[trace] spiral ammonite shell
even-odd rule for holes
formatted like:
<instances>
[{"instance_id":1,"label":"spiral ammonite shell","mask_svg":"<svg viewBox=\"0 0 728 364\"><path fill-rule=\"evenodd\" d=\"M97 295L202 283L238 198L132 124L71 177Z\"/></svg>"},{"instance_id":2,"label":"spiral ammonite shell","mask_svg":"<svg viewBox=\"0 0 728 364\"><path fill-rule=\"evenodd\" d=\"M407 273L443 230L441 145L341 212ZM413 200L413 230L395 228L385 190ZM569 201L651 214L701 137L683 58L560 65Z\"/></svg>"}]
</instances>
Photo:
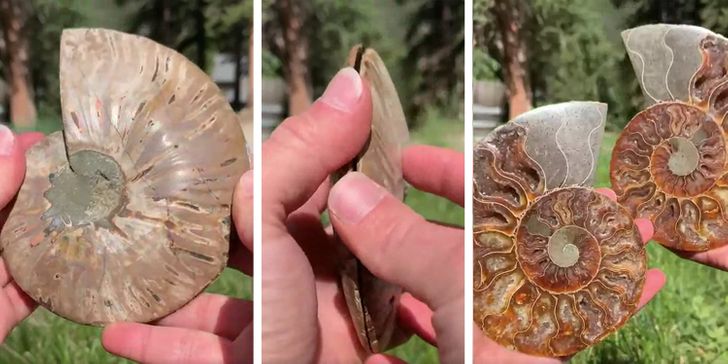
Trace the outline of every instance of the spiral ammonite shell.
<instances>
[{"instance_id":1,"label":"spiral ammonite shell","mask_svg":"<svg viewBox=\"0 0 728 364\"><path fill-rule=\"evenodd\" d=\"M53 312L79 323L99 325L117 321L152 321L175 311L200 293L224 268L228 256L232 193L241 174L249 168L244 139L237 117L220 91L204 72L178 53L142 37L101 29L64 30L61 41L60 77L64 131L52 134L28 151L26 178L0 236L2 255L14 279L27 294Z\"/></svg>"},{"instance_id":2,"label":"spiral ammonite shell","mask_svg":"<svg viewBox=\"0 0 728 364\"><path fill-rule=\"evenodd\" d=\"M568 356L596 343L625 323L636 311L644 280L646 257L639 233L628 212L615 202L589 188L593 180L605 121L606 105L588 102L570 102L535 109L498 128L476 146L474 152L474 320L486 335L503 346L529 354L555 357Z\"/></svg>"},{"instance_id":3,"label":"spiral ammonite shell","mask_svg":"<svg viewBox=\"0 0 728 364\"><path fill-rule=\"evenodd\" d=\"M728 39L700 27L660 24L644 26L625 31L623 38L649 106L634 117L620 135L615 146L611 164L611 180L619 201L636 217L650 218L655 224L655 240L669 247L686 251L704 251L725 244L728 240L728 175L726 171L726 132L724 120L728 107Z\"/></svg>"}]
</instances>

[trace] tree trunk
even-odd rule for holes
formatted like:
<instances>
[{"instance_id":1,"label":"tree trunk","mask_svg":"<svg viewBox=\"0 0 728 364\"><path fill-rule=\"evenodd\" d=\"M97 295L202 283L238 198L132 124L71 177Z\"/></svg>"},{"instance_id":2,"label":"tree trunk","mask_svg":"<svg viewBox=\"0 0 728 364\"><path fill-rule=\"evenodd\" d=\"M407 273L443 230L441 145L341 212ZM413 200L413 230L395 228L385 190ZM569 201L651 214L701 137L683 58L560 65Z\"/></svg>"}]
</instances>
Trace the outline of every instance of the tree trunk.
<instances>
[{"instance_id":1,"label":"tree trunk","mask_svg":"<svg viewBox=\"0 0 728 364\"><path fill-rule=\"evenodd\" d=\"M502 45L502 59L504 79L508 89L509 105L509 118L511 119L531 109L532 105L532 91L528 71L528 62L526 45L522 28L525 17L525 6L521 0L502 0L497 2L493 9Z\"/></svg>"},{"instance_id":2,"label":"tree trunk","mask_svg":"<svg viewBox=\"0 0 728 364\"><path fill-rule=\"evenodd\" d=\"M308 40L304 28L306 17L304 6L300 2L293 0L277 0L275 6L282 31L284 43L283 56L284 76L287 82L289 100L288 101L288 114L293 115L301 113L309 107L312 101L312 88L308 65Z\"/></svg>"},{"instance_id":3,"label":"tree trunk","mask_svg":"<svg viewBox=\"0 0 728 364\"><path fill-rule=\"evenodd\" d=\"M29 60L27 34L24 28L26 16L23 6L23 0L0 0L0 24L4 38L4 54L0 54L4 65L5 74L9 89L10 101L10 121L17 126L25 128L34 126L37 114L33 99L33 91L29 66Z\"/></svg>"}]
</instances>

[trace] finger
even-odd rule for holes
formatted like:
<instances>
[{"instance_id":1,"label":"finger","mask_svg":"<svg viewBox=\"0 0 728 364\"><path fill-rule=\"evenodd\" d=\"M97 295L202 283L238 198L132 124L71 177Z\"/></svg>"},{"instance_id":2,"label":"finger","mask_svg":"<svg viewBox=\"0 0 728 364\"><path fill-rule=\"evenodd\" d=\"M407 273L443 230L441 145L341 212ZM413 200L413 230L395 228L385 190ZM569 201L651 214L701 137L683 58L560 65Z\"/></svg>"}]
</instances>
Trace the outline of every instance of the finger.
<instances>
[{"instance_id":1,"label":"finger","mask_svg":"<svg viewBox=\"0 0 728 364\"><path fill-rule=\"evenodd\" d=\"M429 223L378 185L361 173L354 172L346 175L333 187L329 196L329 209L334 228L348 247L375 276L399 285L435 310L441 305L462 296L463 244L463 230L444 227Z\"/></svg>"},{"instance_id":2,"label":"finger","mask_svg":"<svg viewBox=\"0 0 728 364\"><path fill-rule=\"evenodd\" d=\"M385 354L376 354L369 357L365 360L365 364L406 364L406 362L394 356Z\"/></svg>"},{"instance_id":3,"label":"finger","mask_svg":"<svg viewBox=\"0 0 728 364\"><path fill-rule=\"evenodd\" d=\"M242 332L243 328L249 324L253 316L253 309L252 302L216 294L203 293L178 311L156 322L157 325L183 328L204 331L233 340Z\"/></svg>"},{"instance_id":4,"label":"finger","mask_svg":"<svg viewBox=\"0 0 728 364\"><path fill-rule=\"evenodd\" d=\"M115 323L105 328L102 335L102 344L108 352L131 360L149 364L164 363L233 363L238 361L233 358L234 348L230 341L210 333L181 328L163 327L134 323Z\"/></svg>"},{"instance_id":5,"label":"finger","mask_svg":"<svg viewBox=\"0 0 728 364\"><path fill-rule=\"evenodd\" d=\"M264 187L262 194L262 260L262 315L266 326L263 332L263 358L279 358L281 362L308 362L313 360L319 340L316 291L313 270L306 255L297 241L290 236L286 224L288 214L302 206L314 193L329 175L352 159L361 150L369 134L371 119L371 99L368 87L353 68L345 68L336 75L321 98L304 113L287 119L273 133L263 146L262 155L262 182ZM291 323L296 325L296 334L291 334ZM284 353L278 348L287 348Z\"/></svg>"},{"instance_id":6,"label":"finger","mask_svg":"<svg viewBox=\"0 0 728 364\"><path fill-rule=\"evenodd\" d=\"M661 270L657 269L649 269L646 273L645 278L645 282L642 294L638 303L638 308L642 307L653 298L666 283L666 276Z\"/></svg>"},{"instance_id":7,"label":"finger","mask_svg":"<svg viewBox=\"0 0 728 364\"><path fill-rule=\"evenodd\" d=\"M240 359L239 363L246 364L250 363L251 364L254 362L254 327L251 321L251 323L245 327L243 331L234 342L235 357Z\"/></svg>"},{"instance_id":8,"label":"finger","mask_svg":"<svg viewBox=\"0 0 728 364\"><path fill-rule=\"evenodd\" d=\"M253 276L253 257L251 252L241 243L239 238L235 238L235 236L231 235L230 249L228 263L227 265L249 276Z\"/></svg>"},{"instance_id":9,"label":"finger","mask_svg":"<svg viewBox=\"0 0 728 364\"><path fill-rule=\"evenodd\" d=\"M14 197L21 185L24 177L25 169L25 160L23 146L18 142L16 137L8 127L0 124L0 208L4 208Z\"/></svg>"},{"instance_id":10,"label":"finger","mask_svg":"<svg viewBox=\"0 0 728 364\"><path fill-rule=\"evenodd\" d=\"M449 149L430 146L418 145L406 148L403 153L403 173L406 180L416 188L448 199L453 202L463 206L464 202L464 158L463 154Z\"/></svg>"},{"instance_id":11,"label":"finger","mask_svg":"<svg viewBox=\"0 0 728 364\"><path fill-rule=\"evenodd\" d=\"M2 289L8 299L12 308L17 322L21 321L27 317L34 311L38 304L31 298L18 286L16 282L12 281Z\"/></svg>"},{"instance_id":12,"label":"finger","mask_svg":"<svg viewBox=\"0 0 728 364\"><path fill-rule=\"evenodd\" d=\"M10 274L7 268L7 266L2 258L0 258L0 288L2 288L10 282L11 278Z\"/></svg>"},{"instance_id":13,"label":"finger","mask_svg":"<svg viewBox=\"0 0 728 364\"><path fill-rule=\"evenodd\" d=\"M654 228L652 222L648 219L642 218L638 218L634 220L634 221L640 233L642 240L645 244L651 240L654 234Z\"/></svg>"},{"instance_id":14,"label":"finger","mask_svg":"<svg viewBox=\"0 0 728 364\"><path fill-rule=\"evenodd\" d=\"M3 288L0 288L0 306L3 310L0 310L0 343L2 343L10 331L21 321L31 314L37 306L33 300L29 297L19 288L15 282L11 282Z\"/></svg>"},{"instance_id":15,"label":"finger","mask_svg":"<svg viewBox=\"0 0 728 364\"><path fill-rule=\"evenodd\" d=\"M689 259L708 266L726 271L728 271L728 245L702 252L688 252L670 249L672 252L683 258Z\"/></svg>"},{"instance_id":16,"label":"finger","mask_svg":"<svg viewBox=\"0 0 728 364\"><path fill-rule=\"evenodd\" d=\"M596 188L595 191L607 197L611 200L616 202L617 200L617 196L615 192L611 189L607 188Z\"/></svg>"},{"instance_id":17,"label":"finger","mask_svg":"<svg viewBox=\"0 0 728 364\"><path fill-rule=\"evenodd\" d=\"M17 134L17 138L23 150L25 151L29 149L35 144L43 139L46 136L42 133L38 132L23 132L25 133Z\"/></svg>"},{"instance_id":18,"label":"finger","mask_svg":"<svg viewBox=\"0 0 728 364\"><path fill-rule=\"evenodd\" d=\"M294 215L299 214L304 214L314 216L320 216L322 212L326 209L326 205L330 188L330 182L327 177L319 186L312 196L300 207L295 211L289 215L289 218Z\"/></svg>"},{"instance_id":19,"label":"finger","mask_svg":"<svg viewBox=\"0 0 728 364\"><path fill-rule=\"evenodd\" d=\"M302 114L291 117L278 126L263 146L263 202L267 214L280 220L287 214L295 210L307 201L325 179L332 173L354 158L361 150L369 134L371 119L371 99L369 91L364 82L353 68L345 68L338 73L329 85L323 96Z\"/></svg>"},{"instance_id":20,"label":"finger","mask_svg":"<svg viewBox=\"0 0 728 364\"><path fill-rule=\"evenodd\" d=\"M432 312L428 306L422 302L418 300L408 293L401 295L398 317L399 324L409 331L413 332L421 338L432 345L437 347L435 331L432 322Z\"/></svg>"},{"instance_id":21,"label":"finger","mask_svg":"<svg viewBox=\"0 0 728 364\"><path fill-rule=\"evenodd\" d=\"M232 214L234 224L234 228L231 234L235 233L239 239L245 246L249 252L253 252L254 212L253 196L254 170L247 170L241 177L236 187L233 195Z\"/></svg>"}]
</instances>

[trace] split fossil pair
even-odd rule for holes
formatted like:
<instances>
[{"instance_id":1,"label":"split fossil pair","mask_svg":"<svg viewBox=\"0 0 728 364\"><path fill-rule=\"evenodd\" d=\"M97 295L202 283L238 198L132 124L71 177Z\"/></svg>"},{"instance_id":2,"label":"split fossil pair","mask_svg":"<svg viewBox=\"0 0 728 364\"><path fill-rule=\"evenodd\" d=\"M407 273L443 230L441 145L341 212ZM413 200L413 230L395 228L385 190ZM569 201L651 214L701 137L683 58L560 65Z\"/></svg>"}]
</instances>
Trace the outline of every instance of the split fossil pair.
<instances>
[{"instance_id":1,"label":"split fossil pair","mask_svg":"<svg viewBox=\"0 0 728 364\"><path fill-rule=\"evenodd\" d=\"M533 109L495 130L474 148L474 320L485 334L504 346L530 354L555 357L566 357L598 342L624 324L635 313L645 279L646 254L633 218L649 218L655 226L655 240L669 248L685 251L704 251L728 243L728 175L725 116L728 111L728 39L696 26L658 24L636 27L621 34L648 105L630 121L621 133L613 150L610 168L612 186L617 196L616 202L592 190L605 125L607 105L594 102L569 102Z\"/></svg>"}]
</instances>

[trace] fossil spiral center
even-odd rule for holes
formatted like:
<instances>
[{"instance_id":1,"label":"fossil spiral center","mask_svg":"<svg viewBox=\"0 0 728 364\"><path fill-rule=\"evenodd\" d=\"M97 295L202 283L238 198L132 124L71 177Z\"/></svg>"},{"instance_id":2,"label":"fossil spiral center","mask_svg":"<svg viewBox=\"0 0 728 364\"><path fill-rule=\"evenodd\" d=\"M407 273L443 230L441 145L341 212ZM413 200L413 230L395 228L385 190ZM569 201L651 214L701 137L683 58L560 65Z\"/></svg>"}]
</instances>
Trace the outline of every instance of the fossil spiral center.
<instances>
[{"instance_id":1,"label":"fossil spiral center","mask_svg":"<svg viewBox=\"0 0 728 364\"><path fill-rule=\"evenodd\" d=\"M670 156L668 162L668 167L676 176L686 176L691 174L698 167L700 155L698 150L694 144L689 140L683 137L674 137L668 141L673 148L673 152Z\"/></svg>"},{"instance_id":2,"label":"fossil spiral center","mask_svg":"<svg viewBox=\"0 0 728 364\"><path fill-rule=\"evenodd\" d=\"M553 293L572 292L582 288L594 279L600 266L601 258L601 250L596 236L592 233L595 223L602 220L603 216L589 216L589 214L598 214L599 209L594 207L603 201L595 193L581 188L552 191L544 195L531 206L523 216L516 234L516 253L522 270L532 283Z\"/></svg>"},{"instance_id":3,"label":"fossil spiral center","mask_svg":"<svg viewBox=\"0 0 728 364\"><path fill-rule=\"evenodd\" d=\"M724 173L726 157L726 147L721 126L713 117L697 107L677 102L667 102L653 106L634 117L626 131L626 137L620 139L615 149L614 183L620 186L619 190L632 190L631 196L660 196L661 193L644 194L652 183L662 192L676 197L692 197L704 193L712 188ZM636 202L629 203L646 207L645 201ZM650 173L642 173L643 169Z\"/></svg>"},{"instance_id":4,"label":"fossil spiral center","mask_svg":"<svg viewBox=\"0 0 728 364\"><path fill-rule=\"evenodd\" d=\"M51 187L45 194L45 198L51 203L51 207L43 215L43 219L50 219L49 230L60 230L67 226L77 226L91 224L108 227L111 225L110 218L121 208L124 191L124 175L118 163L105 154L89 150L83 150L73 154L69 158L69 164L49 176Z\"/></svg>"},{"instance_id":5,"label":"fossil spiral center","mask_svg":"<svg viewBox=\"0 0 728 364\"><path fill-rule=\"evenodd\" d=\"M585 229L574 225L569 225L560 228L549 238L548 247L548 255L552 262L560 267L565 268L573 266L579 259L579 250L576 244L578 240L589 234Z\"/></svg>"}]
</instances>

